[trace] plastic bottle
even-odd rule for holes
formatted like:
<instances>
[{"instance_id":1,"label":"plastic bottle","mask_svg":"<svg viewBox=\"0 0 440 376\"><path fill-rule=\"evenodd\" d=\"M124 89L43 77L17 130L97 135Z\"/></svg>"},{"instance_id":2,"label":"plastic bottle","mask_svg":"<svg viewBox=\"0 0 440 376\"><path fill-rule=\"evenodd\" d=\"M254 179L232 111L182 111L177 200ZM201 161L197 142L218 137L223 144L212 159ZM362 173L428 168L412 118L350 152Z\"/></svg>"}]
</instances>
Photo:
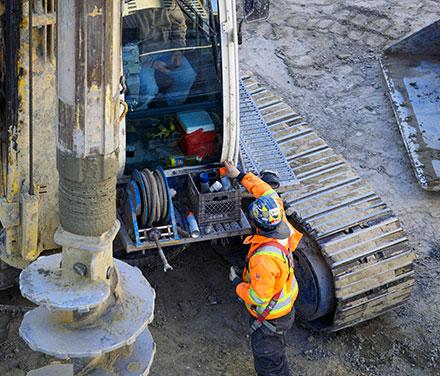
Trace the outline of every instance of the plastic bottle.
<instances>
[{"instance_id":1,"label":"plastic bottle","mask_svg":"<svg viewBox=\"0 0 440 376\"><path fill-rule=\"evenodd\" d=\"M208 173L204 172L203 172L199 174L200 182L200 187L201 193L206 193L210 192L209 179Z\"/></svg>"},{"instance_id":2,"label":"plastic bottle","mask_svg":"<svg viewBox=\"0 0 440 376\"><path fill-rule=\"evenodd\" d=\"M211 186L210 189L209 187L210 192L218 192L218 191L222 190L222 185L219 181L215 181Z\"/></svg>"},{"instance_id":3,"label":"plastic bottle","mask_svg":"<svg viewBox=\"0 0 440 376\"><path fill-rule=\"evenodd\" d=\"M191 235L192 238L198 238L200 235L200 230L196 219L193 213L191 212L189 212L186 218L187 224L188 222L189 231Z\"/></svg>"}]
</instances>

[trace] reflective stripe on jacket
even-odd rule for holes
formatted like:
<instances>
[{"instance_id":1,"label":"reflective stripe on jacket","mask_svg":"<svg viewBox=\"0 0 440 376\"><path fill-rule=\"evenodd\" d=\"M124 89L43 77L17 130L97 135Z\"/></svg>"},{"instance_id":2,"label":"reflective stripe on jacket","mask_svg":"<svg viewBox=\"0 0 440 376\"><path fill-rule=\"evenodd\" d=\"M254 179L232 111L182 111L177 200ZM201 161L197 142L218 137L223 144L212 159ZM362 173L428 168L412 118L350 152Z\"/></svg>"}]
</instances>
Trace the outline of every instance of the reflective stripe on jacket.
<instances>
[{"instance_id":1,"label":"reflective stripe on jacket","mask_svg":"<svg viewBox=\"0 0 440 376\"><path fill-rule=\"evenodd\" d=\"M298 292L298 286L293 271L293 264L290 269L288 261L282 250L277 247L265 244L272 242L276 242L293 252L296 248L302 236L288 221L283 212L283 220L290 230L290 235L287 234L285 238L273 238L257 234L246 238L243 244L250 244L250 249L248 255L248 266L243 273L243 282L237 286L236 292L239 297L244 300L246 306L251 315L257 317L255 311L261 314L272 299L275 294L282 290L282 294L274 308L267 317L268 320L284 316L291 311ZM251 173L247 173L241 182L252 195L257 198L263 195L271 195L282 206L282 200L272 188L266 183Z\"/></svg>"}]
</instances>

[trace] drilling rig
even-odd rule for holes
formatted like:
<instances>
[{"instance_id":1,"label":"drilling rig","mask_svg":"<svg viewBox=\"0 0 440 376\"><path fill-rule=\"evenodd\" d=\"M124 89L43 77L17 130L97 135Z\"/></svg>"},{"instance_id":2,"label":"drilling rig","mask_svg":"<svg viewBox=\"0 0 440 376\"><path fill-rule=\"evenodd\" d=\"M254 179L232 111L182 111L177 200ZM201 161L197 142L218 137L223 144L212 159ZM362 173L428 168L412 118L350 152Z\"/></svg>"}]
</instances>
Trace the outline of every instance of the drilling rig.
<instances>
[{"instance_id":1,"label":"drilling rig","mask_svg":"<svg viewBox=\"0 0 440 376\"><path fill-rule=\"evenodd\" d=\"M20 275L20 287L22 295L39 306L25 314L20 327L20 335L32 349L62 359L70 359L69 364L49 366L31 373L45 375L49 372L60 374L59 366L64 374L88 374L93 375L115 373L119 375L147 374L156 348L146 325L153 319L154 303L154 291L138 269L113 258L113 241L118 232L120 225L116 217L116 177L118 165L119 134L120 21L121 5L119 0L79 1L59 0L57 16L57 81L58 117L56 147L56 165L58 172L59 216L60 222L53 241L61 247L61 253L42 256L25 268ZM38 206L38 184L33 174L33 102L33 77L29 75L29 89L31 93L29 111L29 178L24 200ZM28 3L29 47L29 70L33 68L33 4ZM36 247L32 239L22 247Z\"/></svg>"},{"instance_id":2,"label":"drilling rig","mask_svg":"<svg viewBox=\"0 0 440 376\"><path fill-rule=\"evenodd\" d=\"M6 109L1 120L2 194L0 198L2 285L9 288L18 269L22 269L20 280L22 294L41 306L25 315L20 334L33 349L64 359L77 359L70 365L74 372L117 369L118 375L146 374L155 348L146 326L152 319L154 292L138 270L112 256L137 265L160 258L165 270L172 268L172 257L189 244L225 238L234 241L252 231L245 213L246 194L220 174L221 161L232 160L248 172L276 171L278 178L277 190L288 205L287 213L292 224L306 235L303 243L295 253L297 278L301 290L295 307L300 318L315 329L337 331L383 314L408 300L414 283L413 254L399 220L375 192L282 98L282 93L270 93L251 73L238 74L238 47L245 23L269 17L269 1L244 1L244 15L238 21L234 0L148 0L34 1L3 2L2 36L1 96ZM153 14L173 18L175 39L153 40L145 25ZM88 326L94 327L93 339L107 338L105 331L116 334L108 343L84 343ZM115 317L123 316L130 309L132 322L119 322ZM137 362L134 358L148 347L148 356ZM139 368L128 374L131 365L139 363ZM62 253L51 254L61 247Z\"/></svg>"}]
</instances>

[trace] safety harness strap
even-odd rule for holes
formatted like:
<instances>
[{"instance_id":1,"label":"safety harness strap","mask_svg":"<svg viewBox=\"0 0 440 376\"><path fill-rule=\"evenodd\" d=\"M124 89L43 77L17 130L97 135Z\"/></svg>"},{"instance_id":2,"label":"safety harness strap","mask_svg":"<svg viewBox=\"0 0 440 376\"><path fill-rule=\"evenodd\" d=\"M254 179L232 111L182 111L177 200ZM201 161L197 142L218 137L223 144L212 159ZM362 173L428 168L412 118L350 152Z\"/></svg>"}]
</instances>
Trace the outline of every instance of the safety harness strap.
<instances>
[{"instance_id":1,"label":"safety harness strap","mask_svg":"<svg viewBox=\"0 0 440 376\"><path fill-rule=\"evenodd\" d=\"M266 320L261 323L259 321L255 320L251 326L251 334L255 332L257 330L262 326L264 326L272 332L277 334L282 335L283 333L283 331L282 330L278 330L275 325Z\"/></svg>"}]
</instances>

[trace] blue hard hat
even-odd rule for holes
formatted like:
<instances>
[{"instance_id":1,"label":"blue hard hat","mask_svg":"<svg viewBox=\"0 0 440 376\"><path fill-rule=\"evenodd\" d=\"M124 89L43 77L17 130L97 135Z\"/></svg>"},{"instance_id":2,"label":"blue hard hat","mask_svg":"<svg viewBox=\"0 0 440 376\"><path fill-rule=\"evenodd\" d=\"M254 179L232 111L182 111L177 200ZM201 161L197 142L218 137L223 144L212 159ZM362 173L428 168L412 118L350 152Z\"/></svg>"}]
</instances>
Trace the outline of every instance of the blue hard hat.
<instances>
[{"instance_id":1,"label":"blue hard hat","mask_svg":"<svg viewBox=\"0 0 440 376\"><path fill-rule=\"evenodd\" d=\"M248 212L250 219L254 222L256 226L264 229L271 230L277 227L282 221L283 217L283 213L282 208L276 200L270 196L261 196L251 203L248 208Z\"/></svg>"}]
</instances>

